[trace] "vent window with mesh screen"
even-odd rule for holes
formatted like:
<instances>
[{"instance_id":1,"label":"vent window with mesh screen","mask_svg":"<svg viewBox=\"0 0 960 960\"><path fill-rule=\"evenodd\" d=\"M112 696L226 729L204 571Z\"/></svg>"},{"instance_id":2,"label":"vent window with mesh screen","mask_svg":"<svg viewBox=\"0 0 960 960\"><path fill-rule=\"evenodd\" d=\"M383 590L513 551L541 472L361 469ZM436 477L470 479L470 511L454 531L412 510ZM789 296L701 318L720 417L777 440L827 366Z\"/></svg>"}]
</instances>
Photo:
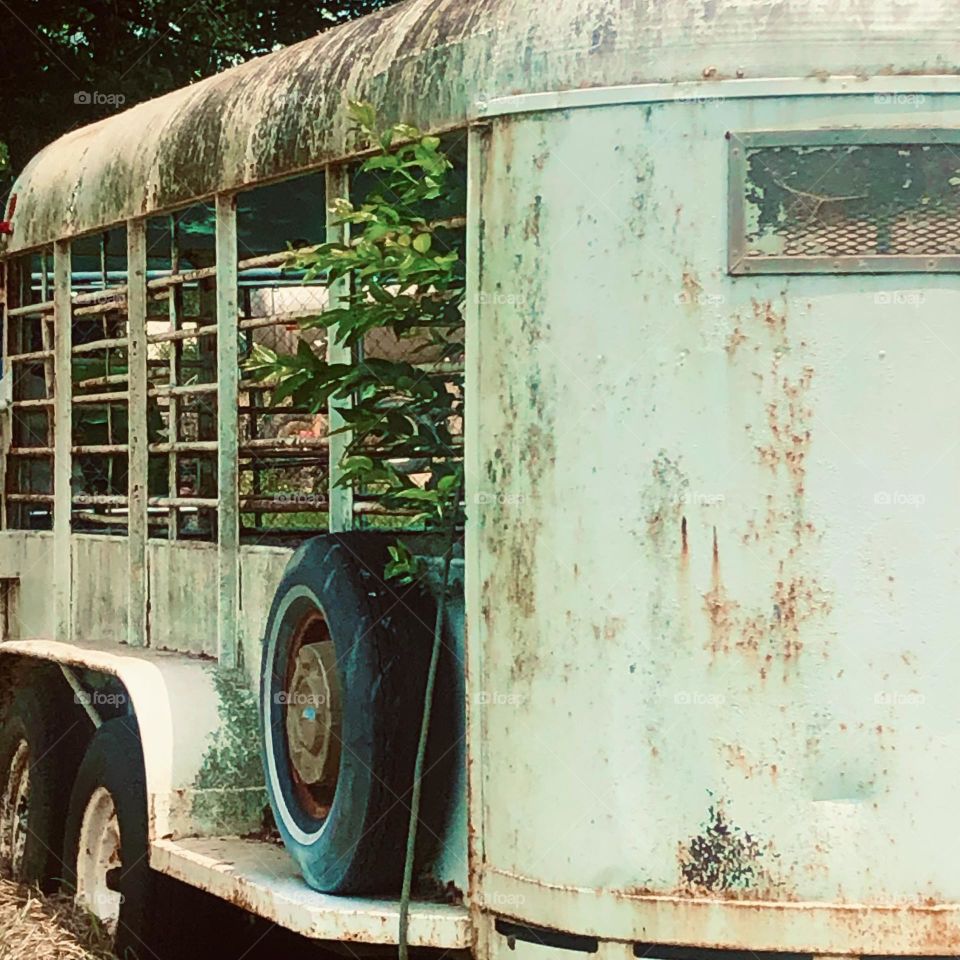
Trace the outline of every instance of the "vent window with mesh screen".
<instances>
[{"instance_id":1,"label":"vent window with mesh screen","mask_svg":"<svg viewBox=\"0 0 960 960\"><path fill-rule=\"evenodd\" d=\"M736 274L757 273L954 271L960 269L960 131L848 130L730 135L730 271Z\"/></svg>"}]
</instances>

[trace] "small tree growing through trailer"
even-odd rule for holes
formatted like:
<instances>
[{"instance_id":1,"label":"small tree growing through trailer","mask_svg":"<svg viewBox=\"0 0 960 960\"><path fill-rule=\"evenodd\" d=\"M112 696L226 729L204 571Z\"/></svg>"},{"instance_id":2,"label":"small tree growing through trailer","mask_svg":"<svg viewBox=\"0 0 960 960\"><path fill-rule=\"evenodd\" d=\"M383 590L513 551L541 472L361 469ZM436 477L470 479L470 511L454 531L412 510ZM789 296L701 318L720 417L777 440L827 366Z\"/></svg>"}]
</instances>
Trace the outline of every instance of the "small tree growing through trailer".
<instances>
[{"instance_id":1,"label":"small tree growing through trailer","mask_svg":"<svg viewBox=\"0 0 960 960\"><path fill-rule=\"evenodd\" d=\"M384 509L408 513L412 527L437 531L459 524L462 482L463 360L464 263L450 237L458 222L430 216L446 195L451 164L437 136L426 136L413 126L398 123L379 131L372 106L352 102L351 115L359 131L380 149L359 167L378 183L358 204L340 197L332 208L340 223L349 226L350 239L291 254L290 268L306 270L305 281L324 277L328 286L342 281L344 289L335 308L303 322L303 327L327 326L337 342L352 349L356 363L331 363L302 341L294 355L282 355L258 346L249 365L254 376L275 379L274 404L291 397L295 405L320 413L330 400L339 407L349 439L341 463L340 484L374 495ZM363 357L363 345L370 332L381 330L410 345L410 359ZM398 540L387 575L409 579L416 575L417 564L409 549ZM415 474L408 468L411 461L421 465Z\"/></svg>"},{"instance_id":2,"label":"small tree growing through trailer","mask_svg":"<svg viewBox=\"0 0 960 960\"><path fill-rule=\"evenodd\" d=\"M446 532L441 593L437 611L413 781L400 906L399 952L401 960L408 957L408 922L424 764L449 586L451 556L462 519L463 333L464 272L459 252L445 236L457 222L431 217L432 210L445 196L451 163L436 136L424 136L416 127L398 123L378 132L375 111L369 104L351 103L351 114L359 131L380 149L361 164L360 172L374 175L379 184L357 205L341 197L331 207L341 225L349 226L348 240L291 254L291 267L306 270L305 281L324 276L328 285L344 281L345 290L336 308L304 321L304 327L325 326L338 343L350 348L356 363L331 363L301 339L296 355L281 355L259 346L249 364L255 376L275 378L274 404L291 397L295 405L320 413L330 401L343 403L340 412L348 436L338 482L375 495L384 509L411 511L411 521L423 529ZM368 333L385 330L427 358L425 363L362 356ZM400 539L389 548L391 558L384 575L408 582L422 574L421 561ZM399 466L412 460L424 465L419 478Z\"/></svg>"}]
</instances>

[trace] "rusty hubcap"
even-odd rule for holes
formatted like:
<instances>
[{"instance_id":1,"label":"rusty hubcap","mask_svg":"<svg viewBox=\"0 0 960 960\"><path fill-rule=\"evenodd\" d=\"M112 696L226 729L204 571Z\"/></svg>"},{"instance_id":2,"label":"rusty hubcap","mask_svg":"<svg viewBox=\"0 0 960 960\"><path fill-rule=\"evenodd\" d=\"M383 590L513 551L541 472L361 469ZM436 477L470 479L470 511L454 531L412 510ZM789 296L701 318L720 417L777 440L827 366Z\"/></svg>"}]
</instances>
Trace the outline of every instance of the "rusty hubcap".
<instances>
[{"instance_id":1,"label":"rusty hubcap","mask_svg":"<svg viewBox=\"0 0 960 960\"><path fill-rule=\"evenodd\" d=\"M300 621L294 634L287 671L284 704L288 756L298 801L311 816L321 820L327 815L332 804L339 771L341 732L341 692L334 645L322 614L315 610Z\"/></svg>"}]
</instances>

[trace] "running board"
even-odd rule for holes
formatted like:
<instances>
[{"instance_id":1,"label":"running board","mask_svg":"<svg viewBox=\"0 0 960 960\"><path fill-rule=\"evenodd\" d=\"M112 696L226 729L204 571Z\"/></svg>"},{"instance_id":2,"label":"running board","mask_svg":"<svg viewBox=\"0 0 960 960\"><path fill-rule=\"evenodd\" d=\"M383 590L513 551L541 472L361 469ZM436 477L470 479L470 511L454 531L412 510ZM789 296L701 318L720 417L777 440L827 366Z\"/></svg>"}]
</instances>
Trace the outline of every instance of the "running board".
<instances>
[{"instance_id":1,"label":"running board","mask_svg":"<svg viewBox=\"0 0 960 960\"><path fill-rule=\"evenodd\" d=\"M297 871L292 859L282 846L253 839L209 839L158 840L151 845L151 867L312 939L390 945L398 943L399 900L346 897L321 894L309 889ZM454 950L469 949L473 941L467 907L438 903L413 902L410 910L409 945Z\"/></svg>"}]
</instances>

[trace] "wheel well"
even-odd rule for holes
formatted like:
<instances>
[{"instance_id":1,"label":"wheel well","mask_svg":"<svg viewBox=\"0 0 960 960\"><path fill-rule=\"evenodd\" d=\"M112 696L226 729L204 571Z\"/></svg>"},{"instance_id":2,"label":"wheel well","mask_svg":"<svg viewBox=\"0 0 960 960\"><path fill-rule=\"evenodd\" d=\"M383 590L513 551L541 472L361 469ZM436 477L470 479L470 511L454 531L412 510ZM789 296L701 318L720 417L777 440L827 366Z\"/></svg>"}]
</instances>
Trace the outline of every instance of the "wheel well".
<instances>
[{"instance_id":1,"label":"wheel well","mask_svg":"<svg viewBox=\"0 0 960 960\"><path fill-rule=\"evenodd\" d=\"M32 657L13 654L0 654L0 722L5 718L11 702L17 690L29 687L42 687L45 697L59 700L67 710L76 714L84 750L92 737L95 727L81 701L81 695L73 689L60 665ZM83 692L88 698L87 702L103 720L134 713L132 702L124 685L116 676L84 668L67 668L72 670Z\"/></svg>"}]
</instances>

